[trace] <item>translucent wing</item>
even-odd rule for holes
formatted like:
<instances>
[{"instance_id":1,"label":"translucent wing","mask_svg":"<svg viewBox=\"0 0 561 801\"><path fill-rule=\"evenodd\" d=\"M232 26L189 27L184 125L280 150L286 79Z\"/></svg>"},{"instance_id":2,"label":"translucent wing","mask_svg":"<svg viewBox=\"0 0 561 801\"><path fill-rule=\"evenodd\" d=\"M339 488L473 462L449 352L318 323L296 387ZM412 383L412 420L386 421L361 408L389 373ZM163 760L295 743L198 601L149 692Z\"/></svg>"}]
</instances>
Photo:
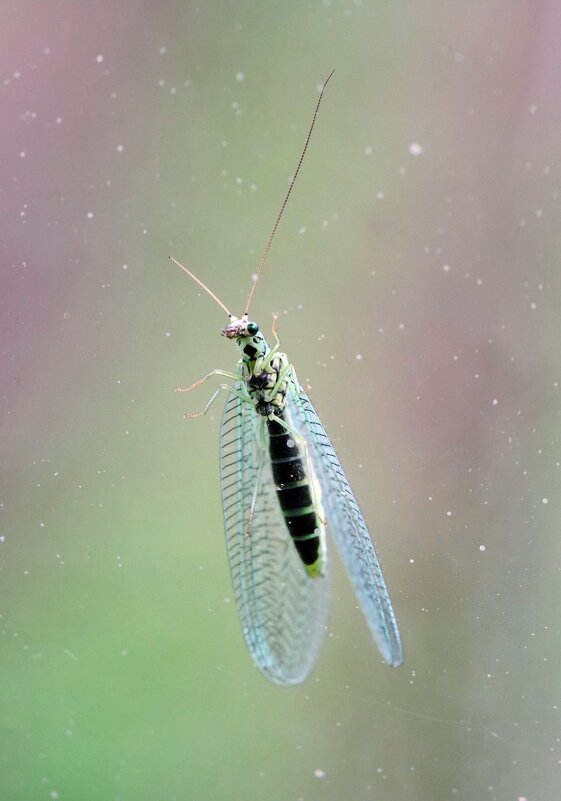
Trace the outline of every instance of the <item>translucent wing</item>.
<instances>
[{"instance_id":1,"label":"translucent wing","mask_svg":"<svg viewBox=\"0 0 561 801\"><path fill-rule=\"evenodd\" d=\"M324 637L328 607L329 576L311 578L306 574L287 530L277 498L269 459L266 427L252 405L230 393L223 415L220 437L220 461L222 496L228 557L237 607L245 640L254 662L271 681L284 685L299 683L305 679L314 665ZM253 499L255 503L249 534L246 533ZM237 389L244 391L241 383Z\"/></svg>"},{"instance_id":2,"label":"translucent wing","mask_svg":"<svg viewBox=\"0 0 561 801\"><path fill-rule=\"evenodd\" d=\"M289 396L288 409L296 429L309 443L313 462L322 492L322 502L327 520L327 527L337 544L340 555L348 573L370 629L385 660L394 667L400 665L404 659L396 620L377 556L364 520L334 449L309 398L303 390L292 384Z\"/></svg>"}]
</instances>

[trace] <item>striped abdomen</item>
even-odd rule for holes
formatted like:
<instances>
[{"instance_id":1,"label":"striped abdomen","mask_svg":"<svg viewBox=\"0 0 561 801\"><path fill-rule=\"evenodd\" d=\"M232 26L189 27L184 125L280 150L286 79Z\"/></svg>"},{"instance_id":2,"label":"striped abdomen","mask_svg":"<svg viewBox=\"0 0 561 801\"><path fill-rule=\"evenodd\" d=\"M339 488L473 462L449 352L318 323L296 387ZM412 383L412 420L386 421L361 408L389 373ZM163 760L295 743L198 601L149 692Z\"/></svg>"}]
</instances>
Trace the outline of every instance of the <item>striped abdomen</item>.
<instances>
[{"instance_id":1,"label":"striped abdomen","mask_svg":"<svg viewBox=\"0 0 561 801\"><path fill-rule=\"evenodd\" d=\"M291 433L275 420L267 419L269 438L269 448L273 477L280 506L290 535L308 574L312 576L323 575L324 567L323 528L314 503L314 492L312 488L311 479L306 469L306 459L302 448ZM276 412L277 416L284 420L284 412Z\"/></svg>"}]
</instances>

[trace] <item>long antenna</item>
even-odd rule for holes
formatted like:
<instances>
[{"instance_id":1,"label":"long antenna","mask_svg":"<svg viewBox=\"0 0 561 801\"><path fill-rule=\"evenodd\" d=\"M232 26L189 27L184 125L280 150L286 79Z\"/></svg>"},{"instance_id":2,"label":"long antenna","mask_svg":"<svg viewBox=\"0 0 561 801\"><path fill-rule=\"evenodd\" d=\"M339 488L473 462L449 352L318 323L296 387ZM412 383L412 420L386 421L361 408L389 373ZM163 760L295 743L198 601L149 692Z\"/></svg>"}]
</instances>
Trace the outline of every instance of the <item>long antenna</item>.
<instances>
[{"instance_id":1,"label":"long antenna","mask_svg":"<svg viewBox=\"0 0 561 801\"><path fill-rule=\"evenodd\" d=\"M233 318L233 316L221 300L198 278L189 270L175 259L171 256L167 257L178 267L182 270L213 298L218 305L225 311L230 318Z\"/></svg>"},{"instance_id":2,"label":"long antenna","mask_svg":"<svg viewBox=\"0 0 561 801\"><path fill-rule=\"evenodd\" d=\"M313 116L304 147L300 156L294 175L291 180L290 185L283 202L268 240L259 262L256 276L250 291L246 306L246 316L248 313L257 282L261 274L273 240L299 172L310 141L311 136L316 120L321 101L326 87L335 70L333 69L328 76L323 85L315 108Z\"/></svg>"}]
</instances>

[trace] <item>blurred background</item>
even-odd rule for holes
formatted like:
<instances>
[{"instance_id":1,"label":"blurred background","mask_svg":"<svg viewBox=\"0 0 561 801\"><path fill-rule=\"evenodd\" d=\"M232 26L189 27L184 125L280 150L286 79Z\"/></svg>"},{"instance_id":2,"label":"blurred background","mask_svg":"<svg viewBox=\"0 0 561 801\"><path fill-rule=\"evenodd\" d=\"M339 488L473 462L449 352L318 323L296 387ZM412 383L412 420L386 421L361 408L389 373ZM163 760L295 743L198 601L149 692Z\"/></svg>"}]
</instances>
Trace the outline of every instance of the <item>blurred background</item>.
<instances>
[{"instance_id":1,"label":"blurred background","mask_svg":"<svg viewBox=\"0 0 561 801\"><path fill-rule=\"evenodd\" d=\"M1 402L0 573L0 800L81 800L362 801L540 801L559 797L561 774L560 492L560 378L561 7L552 0L398 3L327 0L315 2L33 2L21 0L0 7ZM337 70L325 96L310 149L255 297L252 314L266 329L277 310L282 343L322 415L373 531L402 632L407 661L398 671L382 664L342 570L336 569L327 644L307 683L291 690L270 685L255 669L246 653L233 602L223 537L218 477L219 402L205 419L185 423L183 412L202 408L212 389L181 397L172 392L216 367L232 370L238 352L218 334L225 320L219 308L167 260L168 253L188 264L237 314L242 312L250 281L301 150L321 84L333 66Z\"/></svg>"}]
</instances>

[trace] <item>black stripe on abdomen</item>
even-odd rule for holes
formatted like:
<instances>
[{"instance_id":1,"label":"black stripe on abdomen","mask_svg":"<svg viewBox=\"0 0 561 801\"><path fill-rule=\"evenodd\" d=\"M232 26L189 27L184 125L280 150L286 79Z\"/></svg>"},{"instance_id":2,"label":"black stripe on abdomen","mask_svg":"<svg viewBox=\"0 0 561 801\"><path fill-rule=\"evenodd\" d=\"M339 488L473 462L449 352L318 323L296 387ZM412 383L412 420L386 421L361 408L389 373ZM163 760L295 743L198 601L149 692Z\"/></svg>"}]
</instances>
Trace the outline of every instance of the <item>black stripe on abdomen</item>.
<instances>
[{"instance_id":1,"label":"black stripe on abdomen","mask_svg":"<svg viewBox=\"0 0 561 801\"><path fill-rule=\"evenodd\" d=\"M292 434L274 420L268 420L269 448L273 477L280 506L287 528L299 555L305 565L313 565L319 557L320 538L319 533L319 523L314 507L310 481L307 475L302 450ZM276 415L282 419L282 412Z\"/></svg>"}]
</instances>

